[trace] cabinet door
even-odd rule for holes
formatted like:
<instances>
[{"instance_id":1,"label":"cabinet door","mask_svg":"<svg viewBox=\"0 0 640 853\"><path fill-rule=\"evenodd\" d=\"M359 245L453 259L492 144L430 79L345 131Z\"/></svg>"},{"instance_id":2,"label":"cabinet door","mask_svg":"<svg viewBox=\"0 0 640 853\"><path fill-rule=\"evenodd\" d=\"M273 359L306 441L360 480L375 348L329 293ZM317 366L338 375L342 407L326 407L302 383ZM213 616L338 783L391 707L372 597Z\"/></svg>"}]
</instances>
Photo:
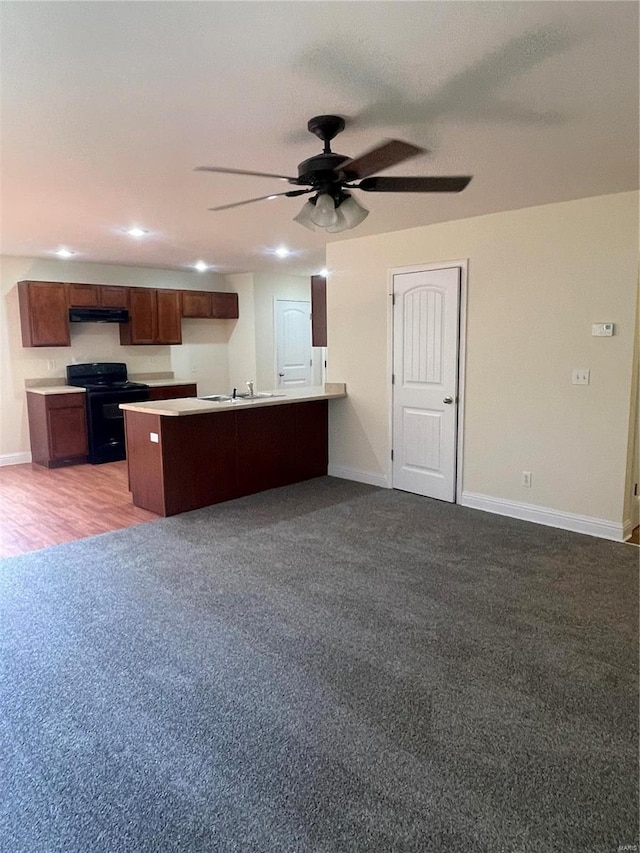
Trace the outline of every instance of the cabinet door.
<instances>
[{"instance_id":1,"label":"cabinet door","mask_svg":"<svg viewBox=\"0 0 640 853\"><path fill-rule=\"evenodd\" d=\"M69 305L73 307L95 307L99 305L99 294L100 290L98 286L87 284L71 283L68 285Z\"/></svg>"},{"instance_id":2,"label":"cabinet door","mask_svg":"<svg viewBox=\"0 0 640 853\"><path fill-rule=\"evenodd\" d=\"M55 463L87 456L87 436L85 407L75 406L74 407L56 408L48 410L48 416L50 447L51 460Z\"/></svg>"},{"instance_id":3,"label":"cabinet door","mask_svg":"<svg viewBox=\"0 0 640 853\"><path fill-rule=\"evenodd\" d=\"M43 395L27 391L27 401L30 443L33 462L48 467L58 467L62 465L86 462L87 449L87 432L84 393L65 393L49 395Z\"/></svg>"},{"instance_id":4,"label":"cabinet door","mask_svg":"<svg viewBox=\"0 0 640 853\"><path fill-rule=\"evenodd\" d=\"M100 305L104 307L121 308L129 308L129 288L117 286L109 286L101 285L99 288Z\"/></svg>"},{"instance_id":5,"label":"cabinet door","mask_svg":"<svg viewBox=\"0 0 640 853\"><path fill-rule=\"evenodd\" d=\"M296 443L296 429L295 418L290 410L295 408L291 405L276 406L251 409L245 408L236 411L238 486L241 496L285 485L295 481L295 467L294 450Z\"/></svg>"},{"instance_id":6,"label":"cabinet door","mask_svg":"<svg viewBox=\"0 0 640 853\"><path fill-rule=\"evenodd\" d=\"M211 292L182 291L182 316L190 318L210 318L212 309L212 296Z\"/></svg>"},{"instance_id":7,"label":"cabinet door","mask_svg":"<svg viewBox=\"0 0 640 853\"><path fill-rule=\"evenodd\" d=\"M224 319L237 319L239 316L238 301L238 293L211 292L212 302L211 318Z\"/></svg>"},{"instance_id":8,"label":"cabinet door","mask_svg":"<svg viewBox=\"0 0 640 853\"><path fill-rule=\"evenodd\" d=\"M48 346L70 346L70 335L68 315L68 302L67 285L59 282L20 281L18 285L19 302L23 347Z\"/></svg>"},{"instance_id":9,"label":"cabinet door","mask_svg":"<svg viewBox=\"0 0 640 853\"><path fill-rule=\"evenodd\" d=\"M131 345L152 344L156 343L156 290L149 288L132 288L130 294L130 318L129 322L120 326L120 344Z\"/></svg>"},{"instance_id":10,"label":"cabinet door","mask_svg":"<svg viewBox=\"0 0 640 853\"><path fill-rule=\"evenodd\" d=\"M156 344L182 344L181 327L181 291L167 290L156 290L156 297L157 313Z\"/></svg>"}]
</instances>

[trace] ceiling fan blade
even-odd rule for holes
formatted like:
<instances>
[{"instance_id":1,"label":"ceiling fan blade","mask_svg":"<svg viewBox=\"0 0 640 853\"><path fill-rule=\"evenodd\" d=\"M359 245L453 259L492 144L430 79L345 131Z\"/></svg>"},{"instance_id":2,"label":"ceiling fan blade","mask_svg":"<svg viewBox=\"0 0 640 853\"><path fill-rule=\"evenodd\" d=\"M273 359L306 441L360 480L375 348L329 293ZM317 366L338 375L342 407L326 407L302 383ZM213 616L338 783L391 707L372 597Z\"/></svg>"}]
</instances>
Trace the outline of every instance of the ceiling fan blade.
<instances>
[{"instance_id":1,"label":"ceiling fan blade","mask_svg":"<svg viewBox=\"0 0 640 853\"><path fill-rule=\"evenodd\" d=\"M403 141L391 139L358 157L352 159L340 164L336 170L342 179L350 181L362 179L402 162L421 153L425 153L425 149Z\"/></svg>"},{"instance_id":2,"label":"ceiling fan blade","mask_svg":"<svg viewBox=\"0 0 640 853\"><path fill-rule=\"evenodd\" d=\"M276 194L272 194L246 200L221 206L214 207L207 209L210 211L219 211L237 207L259 201L268 199L272 199L283 196L292 197L299 196L314 191L311 189L304 189L302 190L290 191Z\"/></svg>"},{"instance_id":3,"label":"ceiling fan blade","mask_svg":"<svg viewBox=\"0 0 640 853\"><path fill-rule=\"evenodd\" d=\"M199 166L201 167L195 167L194 171L202 171L227 174L231 174L264 177L274 178L287 181L294 184L298 184L298 179L293 177L275 174L220 167Z\"/></svg>"},{"instance_id":4,"label":"ceiling fan blade","mask_svg":"<svg viewBox=\"0 0 640 853\"><path fill-rule=\"evenodd\" d=\"M359 183L355 188L366 191L385 192L459 192L466 188L473 176L438 176L436 177L369 177Z\"/></svg>"}]
</instances>

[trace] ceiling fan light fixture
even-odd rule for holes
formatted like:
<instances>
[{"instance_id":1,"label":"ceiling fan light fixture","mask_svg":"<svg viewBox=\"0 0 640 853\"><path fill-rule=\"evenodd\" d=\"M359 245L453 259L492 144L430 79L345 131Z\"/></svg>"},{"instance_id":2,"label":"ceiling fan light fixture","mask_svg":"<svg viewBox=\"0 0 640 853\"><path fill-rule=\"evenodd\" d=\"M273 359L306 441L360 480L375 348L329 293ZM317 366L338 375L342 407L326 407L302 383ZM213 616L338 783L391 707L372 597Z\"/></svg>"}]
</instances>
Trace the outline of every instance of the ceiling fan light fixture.
<instances>
[{"instance_id":1,"label":"ceiling fan light fixture","mask_svg":"<svg viewBox=\"0 0 640 853\"><path fill-rule=\"evenodd\" d=\"M361 206L353 196L349 195L346 199L344 199L338 208L338 212L341 212L346 222L346 229L350 229L355 227L364 221L369 214L368 210Z\"/></svg>"},{"instance_id":2,"label":"ceiling fan light fixture","mask_svg":"<svg viewBox=\"0 0 640 853\"><path fill-rule=\"evenodd\" d=\"M315 232L316 227L311 217L311 213L315 209L311 201L307 201L303 206L299 213L292 219L310 230Z\"/></svg>"},{"instance_id":3,"label":"ceiling fan light fixture","mask_svg":"<svg viewBox=\"0 0 640 853\"><path fill-rule=\"evenodd\" d=\"M350 227L340 207L336 208L336 222L325 229L328 233L339 233L350 228Z\"/></svg>"},{"instance_id":4,"label":"ceiling fan light fixture","mask_svg":"<svg viewBox=\"0 0 640 853\"><path fill-rule=\"evenodd\" d=\"M311 216L312 222L316 225L325 229L333 225L338 221L338 217L334 199L330 194L325 192L317 195Z\"/></svg>"}]
</instances>

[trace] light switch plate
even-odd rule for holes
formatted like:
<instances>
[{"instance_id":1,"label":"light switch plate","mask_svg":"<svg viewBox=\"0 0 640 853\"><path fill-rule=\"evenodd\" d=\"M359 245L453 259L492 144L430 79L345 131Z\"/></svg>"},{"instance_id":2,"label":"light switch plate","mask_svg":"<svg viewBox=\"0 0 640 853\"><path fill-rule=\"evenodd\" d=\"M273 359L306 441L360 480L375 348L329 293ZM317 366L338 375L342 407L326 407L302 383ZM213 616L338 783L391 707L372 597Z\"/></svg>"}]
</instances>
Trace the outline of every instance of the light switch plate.
<instances>
[{"instance_id":1,"label":"light switch plate","mask_svg":"<svg viewBox=\"0 0 640 853\"><path fill-rule=\"evenodd\" d=\"M592 336L612 336L614 333L614 323L596 323L592 325Z\"/></svg>"},{"instance_id":2,"label":"light switch plate","mask_svg":"<svg viewBox=\"0 0 640 853\"><path fill-rule=\"evenodd\" d=\"M574 369L572 372L572 384L577 385L589 385L590 381L590 369Z\"/></svg>"},{"instance_id":3,"label":"light switch plate","mask_svg":"<svg viewBox=\"0 0 640 853\"><path fill-rule=\"evenodd\" d=\"M150 432L150 441L154 443L159 443L159 437L158 433L152 432Z\"/></svg>"}]
</instances>

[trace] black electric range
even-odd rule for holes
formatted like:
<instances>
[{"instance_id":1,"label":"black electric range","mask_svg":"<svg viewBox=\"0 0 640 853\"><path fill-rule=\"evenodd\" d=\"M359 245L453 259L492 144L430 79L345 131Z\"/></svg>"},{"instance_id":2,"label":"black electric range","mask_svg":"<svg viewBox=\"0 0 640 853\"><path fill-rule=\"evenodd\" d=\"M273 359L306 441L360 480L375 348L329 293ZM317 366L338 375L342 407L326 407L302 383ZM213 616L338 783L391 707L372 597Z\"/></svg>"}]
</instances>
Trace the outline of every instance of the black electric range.
<instances>
[{"instance_id":1,"label":"black electric range","mask_svg":"<svg viewBox=\"0 0 640 853\"><path fill-rule=\"evenodd\" d=\"M120 403L145 401L149 399L149 387L142 383L132 382L128 380L126 363L100 363L93 363L68 365L66 369L67 385L86 388L87 431L88 437L88 461L93 464L115 461L124 459L126 455L124 420L124 414L119 407Z\"/></svg>"}]
</instances>

